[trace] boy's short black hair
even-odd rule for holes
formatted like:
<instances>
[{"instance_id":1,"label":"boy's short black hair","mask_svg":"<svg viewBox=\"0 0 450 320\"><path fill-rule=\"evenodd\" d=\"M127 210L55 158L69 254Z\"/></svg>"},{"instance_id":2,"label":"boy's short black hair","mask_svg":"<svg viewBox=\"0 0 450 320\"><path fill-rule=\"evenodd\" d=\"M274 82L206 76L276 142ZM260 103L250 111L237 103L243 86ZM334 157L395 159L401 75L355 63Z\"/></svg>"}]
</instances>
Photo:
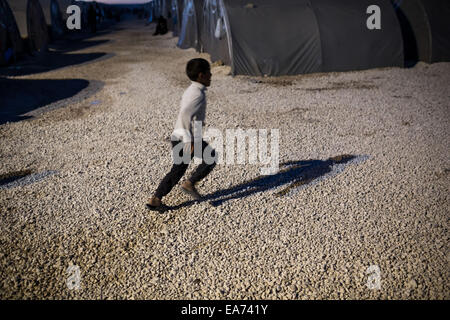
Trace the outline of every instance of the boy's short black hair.
<instances>
[{"instance_id":1,"label":"boy's short black hair","mask_svg":"<svg viewBox=\"0 0 450 320\"><path fill-rule=\"evenodd\" d=\"M205 73L209 71L210 71L210 65L208 61L204 59L200 58L197 58L189 60L186 66L186 73L189 79L195 82L198 78L199 73Z\"/></svg>"}]
</instances>

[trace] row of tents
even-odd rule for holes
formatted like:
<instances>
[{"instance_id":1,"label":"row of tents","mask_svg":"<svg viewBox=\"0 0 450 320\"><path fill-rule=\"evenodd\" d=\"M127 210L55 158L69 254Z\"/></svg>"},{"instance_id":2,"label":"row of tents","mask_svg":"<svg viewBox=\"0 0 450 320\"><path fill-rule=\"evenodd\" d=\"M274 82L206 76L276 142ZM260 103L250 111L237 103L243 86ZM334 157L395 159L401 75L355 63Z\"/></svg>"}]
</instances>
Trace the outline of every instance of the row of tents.
<instances>
[{"instance_id":1,"label":"row of tents","mask_svg":"<svg viewBox=\"0 0 450 320\"><path fill-rule=\"evenodd\" d=\"M230 66L233 75L275 76L322 72L345 71L394 66L401 67L420 61L430 63L450 60L450 0L245 0L154 0L148 4L149 20L162 16L168 19L168 26L178 38L178 47L183 49L190 48L209 53L213 62L219 60ZM374 4L380 8L380 29L371 29L367 27L367 20L371 17L367 9Z\"/></svg>"},{"instance_id":2,"label":"row of tents","mask_svg":"<svg viewBox=\"0 0 450 320\"><path fill-rule=\"evenodd\" d=\"M78 5L81 10L81 22L82 30L88 30L88 11L90 6L95 6L97 13L97 19L101 19L105 17L105 13L102 4L72 0L0 0L0 66L16 61L18 55L25 53L46 52L49 44L52 39L57 39L63 37L68 31L66 23L68 17L67 8L74 4Z\"/></svg>"},{"instance_id":3,"label":"row of tents","mask_svg":"<svg viewBox=\"0 0 450 320\"><path fill-rule=\"evenodd\" d=\"M219 60L230 66L233 75L243 74L260 76L265 75L272 76L324 72L359 70L379 67L404 66L417 61L431 62L450 61L450 0L227 0L153 0L145 5L148 22L154 21L161 16L167 19L169 28L178 39L178 47L183 49L190 48L209 53L213 62ZM66 8L73 3L82 7L82 27L87 25L89 3L72 0L0 0L0 66L14 60L23 51L45 51L51 38L60 36L65 33ZM367 8L374 5L380 7L381 19L380 29L368 29L367 24ZM104 16L103 7L99 6L101 11L100 16Z\"/></svg>"}]
</instances>

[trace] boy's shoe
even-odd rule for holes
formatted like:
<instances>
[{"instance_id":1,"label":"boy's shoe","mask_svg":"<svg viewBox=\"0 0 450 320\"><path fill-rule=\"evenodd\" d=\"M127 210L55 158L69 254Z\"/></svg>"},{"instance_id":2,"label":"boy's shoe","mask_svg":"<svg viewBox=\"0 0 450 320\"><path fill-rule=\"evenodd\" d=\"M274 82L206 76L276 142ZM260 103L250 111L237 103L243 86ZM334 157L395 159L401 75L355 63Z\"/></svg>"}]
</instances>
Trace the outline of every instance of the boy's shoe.
<instances>
[{"instance_id":1,"label":"boy's shoe","mask_svg":"<svg viewBox=\"0 0 450 320\"><path fill-rule=\"evenodd\" d=\"M147 209L154 211L157 211L161 213L165 212L168 208L168 207L161 202L161 200L155 197L152 197L146 205Z\"/></svg>"},{"instance_id":2,"label":"boy's shoe","mask_svg":"<svg viewBox=\"0 0 450 320\"><path fill-rule=\"evenodd\" d=\"M181 186L182 191L187 194L194 198L196 200L200 200L202 197L198 192L196 189L194 184L188 180L184 182L183 182Z\"/></svg>"},{"instance_id":3,"label":"boy's shoe","mask_svg":"<svg viewBox=\"0 0 450 320\"><path fill-rule=\"evenodd\" d=\"M150 210L160 212L158 213L163 213L169 209L169 207L163 204L162 204L158 206L154 206L147 203L146 206L146 208Z\"/></svg>"}]
</instances>

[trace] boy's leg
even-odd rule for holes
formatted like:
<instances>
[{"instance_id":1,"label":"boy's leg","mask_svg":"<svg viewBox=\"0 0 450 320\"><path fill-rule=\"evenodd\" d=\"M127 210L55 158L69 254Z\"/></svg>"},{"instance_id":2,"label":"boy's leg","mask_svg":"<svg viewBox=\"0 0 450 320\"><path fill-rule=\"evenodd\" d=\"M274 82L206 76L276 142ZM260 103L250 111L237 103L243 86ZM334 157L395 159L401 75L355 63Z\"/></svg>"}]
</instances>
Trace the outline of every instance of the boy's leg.
<instances>
[{"instance_id":1,"label":"boy's leg","mask_svg":"<svg viewBox=\"0 0 450 320\"><path fill-rule=\"evenodd\" d=\"M159 185L154 194L154 196L160 199L169 193L172 189L179 181L186 171L189 164L183 162L179 164L174 163L171 169L162 180ZM180 142L176 141L172 141L172 149L174 149ZM183 150L182 147L178 155L183 159ZM190 158L192 158L192 154L191 156Z\"/></svg>"},{"instance_id":2,"label":"boy's leg","mask_svg":"<svg viewBox=\"0 0 450 320\"><path fill-rule=\"evenodd\" d=\"M162 180L159 185L154 194L154 196L160 199L169 193L172 189L179 181L186 171L188 167L188 165L183 163L179 164L173 164L172 168L171 169Z\"/></svg>"},{"instance_id":3,"label":"boy's leg","mask_svg":"<svg viewBox=\"0 0 450 320\"><path fill-rule=\"evenodd\" d=\"M193 185L201 180L207 176L213 169L216 165L217 159L215 150L206 142L202 140L202 162L197 168L188 180L193 184L191 185ZM210 155L212 159L208 160L213 160L212 163L206 163L204 158L205 154L205 149L207 149L206 151L206 155Z\"/></svg>"}]
</instances>

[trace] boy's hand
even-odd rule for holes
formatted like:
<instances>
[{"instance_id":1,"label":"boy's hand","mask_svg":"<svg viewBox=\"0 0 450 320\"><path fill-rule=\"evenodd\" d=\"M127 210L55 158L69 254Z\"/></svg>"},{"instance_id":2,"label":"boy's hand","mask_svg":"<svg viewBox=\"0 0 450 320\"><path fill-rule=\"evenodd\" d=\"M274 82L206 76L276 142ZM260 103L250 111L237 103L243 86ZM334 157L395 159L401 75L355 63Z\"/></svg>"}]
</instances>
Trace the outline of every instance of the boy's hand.
<instances>
[{"instance_id":1,"label":"boy's hand","mask_svg":"<svg viewBox=\"0 0 450 320\"><path fill-rule=\"evenodd\" d=\"M183 153L184 154L188 153L192 154L194 151L194 143L190 142L184 144Z\"/></svg>"}]
</instances>

